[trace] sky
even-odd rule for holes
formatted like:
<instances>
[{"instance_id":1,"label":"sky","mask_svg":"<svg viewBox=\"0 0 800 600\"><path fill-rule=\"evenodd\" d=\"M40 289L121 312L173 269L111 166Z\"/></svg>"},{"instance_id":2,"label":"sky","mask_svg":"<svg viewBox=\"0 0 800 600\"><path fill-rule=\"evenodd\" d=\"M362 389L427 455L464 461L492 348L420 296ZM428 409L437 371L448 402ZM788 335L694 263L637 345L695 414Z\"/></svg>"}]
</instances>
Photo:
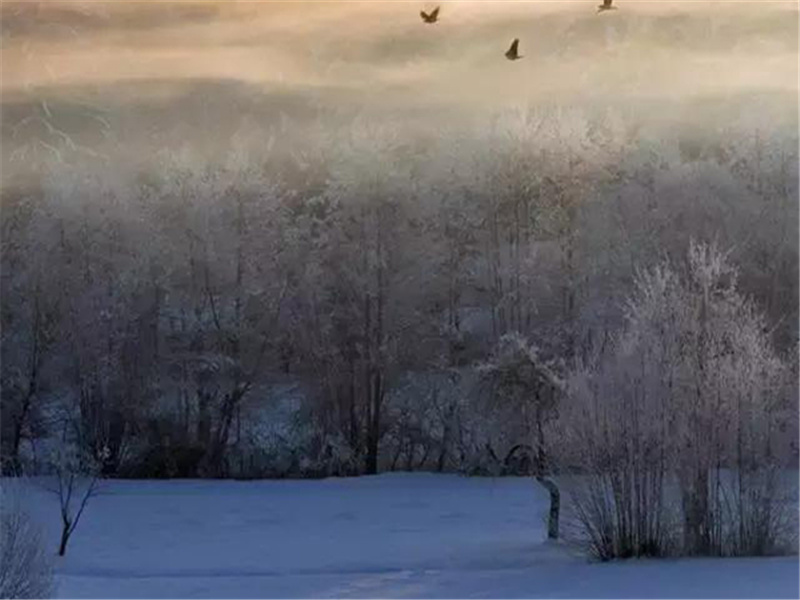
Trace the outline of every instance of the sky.
<instances>
[{"instance_id":1,"label":"sky","mask_svg":"<svg viewBox=\"0 0 800 600\"><path fill-rule=\"evenodd\" d=\"M502 110L546 106L612 107L650 123L695 123L709 127L744 117L796 129L798 77L798 4L794 1L617 0L618 10L597 14L595 0L508 1L496 0L444 2L436 25L423 25L418 13L437 4L402 0L347 2L335 1L99 1L2 2L2 84L4 166L12 170L35 159L61 158L41 144L32 152L29 140L38 139L59 150L100 148L110 141L138 152L165 145L229 139L238 130L293 120L333 121L359 114L423 129L471 123ZM510 62L502 56L512 39L519 37L522 60Z\"/></svg>"}]
</instances>

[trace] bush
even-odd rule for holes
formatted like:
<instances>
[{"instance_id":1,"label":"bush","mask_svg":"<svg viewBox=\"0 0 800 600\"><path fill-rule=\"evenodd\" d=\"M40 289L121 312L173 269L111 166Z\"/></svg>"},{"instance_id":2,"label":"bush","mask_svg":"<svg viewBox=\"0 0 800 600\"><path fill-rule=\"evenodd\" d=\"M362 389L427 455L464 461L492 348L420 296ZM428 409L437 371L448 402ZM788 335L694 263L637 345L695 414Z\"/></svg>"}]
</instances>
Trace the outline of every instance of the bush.
<instances>
[{"instance_id":1,"label":"bush","mask_svg":"<svg viewBox=\"0 0 800 600\"><path fill-rule=\"evenodd\" d=\"M797 507L780 497L787 488L783 476L792 459L790 448L782 447L774 433L796 419L793 380L787 362L773 349L762 315L736 288L737 273L714 247L692 243L684 275L668 263L641 275L628 307L627 327L616 342L573 372L569 384L570 399L562 417L571 452L561 458L582 476L574 478L568 504L578 538L600 559L670 554L721 555L762 555L783 552L789 547L787 522Z\"/></svg>"},{"instance_id":2,"label":"bush","mask_svg":"<svg viewBox=\"0 0 800 600\"><path fill-rule=\"evenodd\" d=\"M43 598L50 597L54 590L51 564L49 556L44 547L40 529L23 508L17 496L4 489L2 496L3 503L0 512L0 598Z\"/></svg>"},{"instance_id":3,"label":"bush","mask_svg":"<svg viewBox=\"0 0 800 600\"><path fill-rule=\"evenodd\" d=\"M635 468L621 468L604 472L575 475L562 484L562 489L567 500L563 528L565 540L577 546L592 557L604 561L618 558L659 557L680 553L676 542L679 522L674 503L669 502L669 490L662 476L654 470Z\"/></svg>"}]
</instances>

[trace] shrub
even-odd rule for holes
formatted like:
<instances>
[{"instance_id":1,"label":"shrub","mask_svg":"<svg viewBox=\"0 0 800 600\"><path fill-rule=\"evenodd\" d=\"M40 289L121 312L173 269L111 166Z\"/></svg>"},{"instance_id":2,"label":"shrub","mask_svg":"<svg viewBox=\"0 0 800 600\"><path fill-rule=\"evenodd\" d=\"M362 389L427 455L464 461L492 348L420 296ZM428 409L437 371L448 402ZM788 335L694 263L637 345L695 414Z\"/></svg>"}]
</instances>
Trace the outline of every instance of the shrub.
<instances>
[{"instance_id":1,"label":"shrub","mask_svg":"<svg viewBox=\"0 0 800 600\"><path fill-rule=\"evenodd\" d=\"M775 433L794 419L791 370L773 348L761 313L736 289L737 273L715 247L692 243L683 275L669 262L640 275L628 308L627 327L616 342L573 372L569 384L570 400L561 417L573 452L563 458L570 467L586 475L574 479L569 502L581 541L588 544L591 553L602 559L671 553L710 555L759 555L776 553L788 548L786 523L797 507L781 498L786 486L783 476L792 454L778 443Z\"/></svg>"},{"instance_id":2,"label":"shrub","mask_svg":"<svg viewBox=\"0 0 800 600\"><path fill-rule=\"evenodd\" d=\"M47 598L54 592L51 562L49 556L45 550L40 529L23 508L17 493L13 493L8 490L2 490L2 506L0 510L0 598Z\"/></svg>"}]
</instances>

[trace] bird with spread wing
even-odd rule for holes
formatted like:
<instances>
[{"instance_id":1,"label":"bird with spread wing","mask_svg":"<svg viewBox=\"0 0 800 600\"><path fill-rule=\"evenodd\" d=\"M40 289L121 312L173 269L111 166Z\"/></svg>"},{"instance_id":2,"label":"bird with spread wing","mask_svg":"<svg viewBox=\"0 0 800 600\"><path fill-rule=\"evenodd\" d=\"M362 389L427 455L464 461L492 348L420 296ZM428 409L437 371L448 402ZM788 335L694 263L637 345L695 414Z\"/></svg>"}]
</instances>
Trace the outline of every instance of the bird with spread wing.
<instances>
[{"instance_id":1,"label":"bird with spread wing","mask_svg":"<svg viewBox=\"0 0 800 600\"><path fill-rule=\"evenodd\" d=\"M435 24L438 20L438 16L440 8L441 7L437 7L430 12L429 14L424 11L420 11L420 15L424 23L429 24Z\"/></svg>"}]
</instances>

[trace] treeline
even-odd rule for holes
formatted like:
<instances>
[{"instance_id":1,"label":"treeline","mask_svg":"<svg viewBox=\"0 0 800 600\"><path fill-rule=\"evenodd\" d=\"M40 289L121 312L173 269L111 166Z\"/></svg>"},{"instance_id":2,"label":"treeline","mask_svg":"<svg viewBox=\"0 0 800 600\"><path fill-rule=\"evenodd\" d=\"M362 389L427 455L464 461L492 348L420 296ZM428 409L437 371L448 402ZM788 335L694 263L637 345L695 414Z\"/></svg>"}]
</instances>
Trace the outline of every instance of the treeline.
<instances>
[{"instance_id":1,"label":"treeline","mask_svg":"<svg viewBox=\"0 0 800 600\"><path fill-rule=\"evenodd\" d=\"M2 455L5 473L45 469L50 446L67 442L103 459L104 475L140 477L313 476L370 473L392 469L455 470L474 473L529 472L555 462L555 449L540 457L534 411L525 393L499 393L491 363L514 343L534 349L567 400L578 373L609 386L611 355L628 323L626 300L635 293L638 274L670 258L676 269L691 270L686 258L691 240L713 244L737 270L736 291L762 314L764 341L785 364L797 341L797 136L742 127L721 133L649 132L615 114L559 109L504 114L472 131L414 134L360 120L345 128L271 137L232 149L225 161L204 162L167 152L136 165L83 168L77 165L49 165L36 179L4 185L2 203ZM632 380L616 375L608 396Z\"/></svg>"}]
</instances>

